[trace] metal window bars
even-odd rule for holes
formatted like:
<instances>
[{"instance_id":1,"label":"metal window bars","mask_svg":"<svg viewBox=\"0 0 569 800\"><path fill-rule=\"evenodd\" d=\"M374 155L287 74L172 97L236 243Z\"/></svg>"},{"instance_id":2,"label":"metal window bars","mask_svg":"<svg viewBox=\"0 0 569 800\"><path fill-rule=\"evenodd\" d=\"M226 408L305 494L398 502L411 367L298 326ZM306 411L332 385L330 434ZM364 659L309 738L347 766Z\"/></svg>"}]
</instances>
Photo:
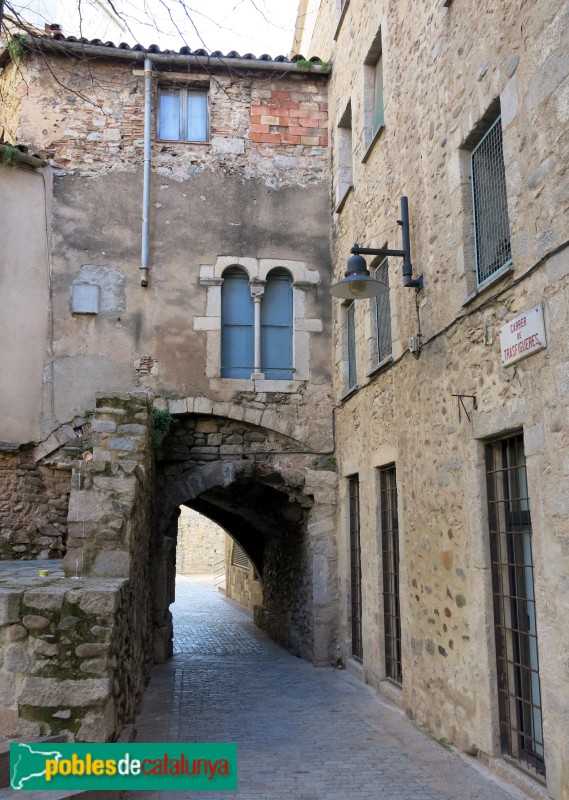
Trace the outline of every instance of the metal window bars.
<instances>
[{"instance_id":1,"label":"metal window bars","mask_svg":"<svg viewBox=\"0 0 569 800\"><path fill-rule=\"evenodd\" d=\"M362 618L362 591L361 568L360 524L359 505L359 476L354 476L349 479L349 505L350 539L351 587L351 617L352 639L352 654L357 660L363 661Z\"/></svg>"},{"instance_id":2,"label":"metal window bars","mask_svg":"<svg viewBox=\"0 0 569 800\"><path fill-rule=\"evenodd\" d=\"M545 776L545 768L534 581L534 569L532 551L532 534L523 440L520 434L486 445L486 464L495 630L501 743L502 750L534 773Z\"/></svg>"},{"instance_id":3,"label":"metal window bars","mask_svg":"<svg viewBox=\"0 0 569 800\"><path fill-rule=\"evenodd\" d=\"M353 300L346 310L348 358L348 388L353 390L357 385L356 358L355 325L355 303Z\"/></svg>"},{"instance_id":4,"label":"metal window bars","mask_svg":"<svg viewBox=\"0 0 569 800\"><path fill-rule=\"evenodd\" d=\"M471 157L473 204L477 281L479 286L484 283L499 270L511 262L511 251L502 135L501 120L499 116L472 152Z\"/></svg>"},{"instance_id":5,"label":"metal window bars","mask_svg":"<svg viewBox=\"0 0 569 800\"><path fill-rule=\"evenodd\" d=\"M375 298L375 312L376 334L377 350L378 362L382 362L392 354L391 318L389 290ZM384 258L375 270L375 278L389 287L388 264L388 259Z\"/></svg>"},{"instance_id":6,"label":"metal window bars","mask_svg":"<svg viewBox=\"0 0 569 800\"><path fill-rule=\"evenodd\" d=\"M386 676L398 684L402 684L401 635L401 628L399 582L399 540L397 502L396 473L395 466L380 469L380 510L382 549L383 595L385 661Z\"/></svg>"}]
</instances>

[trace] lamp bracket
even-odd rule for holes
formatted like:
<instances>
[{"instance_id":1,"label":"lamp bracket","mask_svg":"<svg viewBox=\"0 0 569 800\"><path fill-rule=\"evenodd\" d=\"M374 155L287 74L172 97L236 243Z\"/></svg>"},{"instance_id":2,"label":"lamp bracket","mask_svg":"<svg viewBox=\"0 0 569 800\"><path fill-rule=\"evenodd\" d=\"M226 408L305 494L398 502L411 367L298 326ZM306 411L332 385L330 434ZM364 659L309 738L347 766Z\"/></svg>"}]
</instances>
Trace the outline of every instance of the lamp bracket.
<instances>
[{"instance_id":1,"label":"lamp bracket","mask_svg":"<svg viewBox=\"0 0 569 800\"><path fill-rule=\"evenodd\" d=\"M470 423L471 419L471 413L469 413L464 403L464 399L468 399L472 400L472 407L474 411L478 409L477 397L475 395L455 394L451 394L452 397L456 397L457 399L459 422L461 422L461 407Z\"/></svg>"}]
</instances>

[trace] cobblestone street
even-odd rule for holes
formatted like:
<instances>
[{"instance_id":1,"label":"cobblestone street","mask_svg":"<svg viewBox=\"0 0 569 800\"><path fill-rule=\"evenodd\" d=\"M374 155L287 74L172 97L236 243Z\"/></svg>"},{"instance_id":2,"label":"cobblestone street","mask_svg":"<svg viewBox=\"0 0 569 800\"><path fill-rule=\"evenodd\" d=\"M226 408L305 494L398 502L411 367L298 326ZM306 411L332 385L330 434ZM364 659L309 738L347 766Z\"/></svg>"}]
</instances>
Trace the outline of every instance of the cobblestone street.
<instances>
[{"instance_id":1,"label":"cobblestone street","mask_svg":"<svg viewBox=\"0 0 569 800\"><path fill-rule=\"evenodd\" d=\"M464 800L509 800L526 796L506 788L460 756L441 747L413 726L401 713L378 698L377 694L345 671L316 668L279 648L254 626L250 614L214 590L211 581L177 577L177 601L173 608L175 629L175 658L155 668L136 723L137 741L238 742L239 786L236 796L245 800ZM124 792L125 800L185 797L193 792ZM207 792L210 799L228 797L228 792Z\"/></svg>"}]
</instances>

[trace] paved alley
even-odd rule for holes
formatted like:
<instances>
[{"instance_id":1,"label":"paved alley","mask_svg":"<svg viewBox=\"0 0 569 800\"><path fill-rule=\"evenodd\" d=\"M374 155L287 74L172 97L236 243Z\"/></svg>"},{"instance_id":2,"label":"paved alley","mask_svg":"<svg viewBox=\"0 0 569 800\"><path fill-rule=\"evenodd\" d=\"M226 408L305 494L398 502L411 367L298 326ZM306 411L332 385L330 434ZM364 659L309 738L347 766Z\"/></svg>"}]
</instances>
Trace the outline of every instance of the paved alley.
<instances>
[{"instance_id":1,"label":"paved alley","mask_svg":"<svg viewBox=\"0 0 569 800\"><path fill-rule=\"evenodd\" d=\"M416 729L402 714L379 699L376 693L346 672L332 669L317 669L279 648L254 626L250 614L213 589L212 579L177 578L177 602L173 608L175 628L175 656L169 663L155 668L137 720L137 741L238 742L239 789L235 795L243 800L470 800L509 800L522 795L492 780L454 753L448 751ZM179 797L200 793L188 792L124 792L125 800ZM206 792L208 799L229 797L229 792Z\"/></svg>"}]
</instances>

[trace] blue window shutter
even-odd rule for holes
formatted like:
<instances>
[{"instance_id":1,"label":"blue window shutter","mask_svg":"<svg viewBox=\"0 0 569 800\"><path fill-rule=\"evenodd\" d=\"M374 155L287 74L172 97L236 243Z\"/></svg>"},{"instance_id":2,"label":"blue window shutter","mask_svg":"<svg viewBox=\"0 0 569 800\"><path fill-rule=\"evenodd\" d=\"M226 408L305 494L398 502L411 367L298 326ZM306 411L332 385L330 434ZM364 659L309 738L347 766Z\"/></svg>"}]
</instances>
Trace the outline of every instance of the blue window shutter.
<instances>
[{"instance_id":1,"label":"blue window shutter","mask_svg":"<svg viewBox=\"0 0 569 800\"><path fill-rule=\"evenodd\" d=\"M224 282L222 288L221 313L222 322L221 349L221 377L249 379L253 370L253 302L250 292L248 276L243 270L231 268L224 273Z\"/></svg>"},{"instance_id":2,"label":"blue window shutter","mask_svg":"<svg viewBox=\"0 0 569 800\"><path fill-rule=\"evenodd\" d=\"M206 93L202 93L188 92L187 99L187 140L205 142L208 140L207 108L207 97Z\"/></svg>"},{"instance_id":3,"label":"blue window shutter","mask_svg":"<svg viewBox=\"0 0 569 800\"><path fill-rule=\"evenodd\" d=\"M158 138L165 140L179 140L184 137L181 136L180 105L180 95L179 90L160 90L159 99L158 126Z\"/></svg>"},{"instance_id":4,"label":"blue window shutter","mask_svg":"<svg viewBox=\"0 0 569 800\"><path fill-rule=\"evenodd\" d=\"M261 305L261 368L267 379L276 379L289 380L293 378L292 359L292 283L290 275L283 270L269 272Z\"/></svg>"}]
</instances>

